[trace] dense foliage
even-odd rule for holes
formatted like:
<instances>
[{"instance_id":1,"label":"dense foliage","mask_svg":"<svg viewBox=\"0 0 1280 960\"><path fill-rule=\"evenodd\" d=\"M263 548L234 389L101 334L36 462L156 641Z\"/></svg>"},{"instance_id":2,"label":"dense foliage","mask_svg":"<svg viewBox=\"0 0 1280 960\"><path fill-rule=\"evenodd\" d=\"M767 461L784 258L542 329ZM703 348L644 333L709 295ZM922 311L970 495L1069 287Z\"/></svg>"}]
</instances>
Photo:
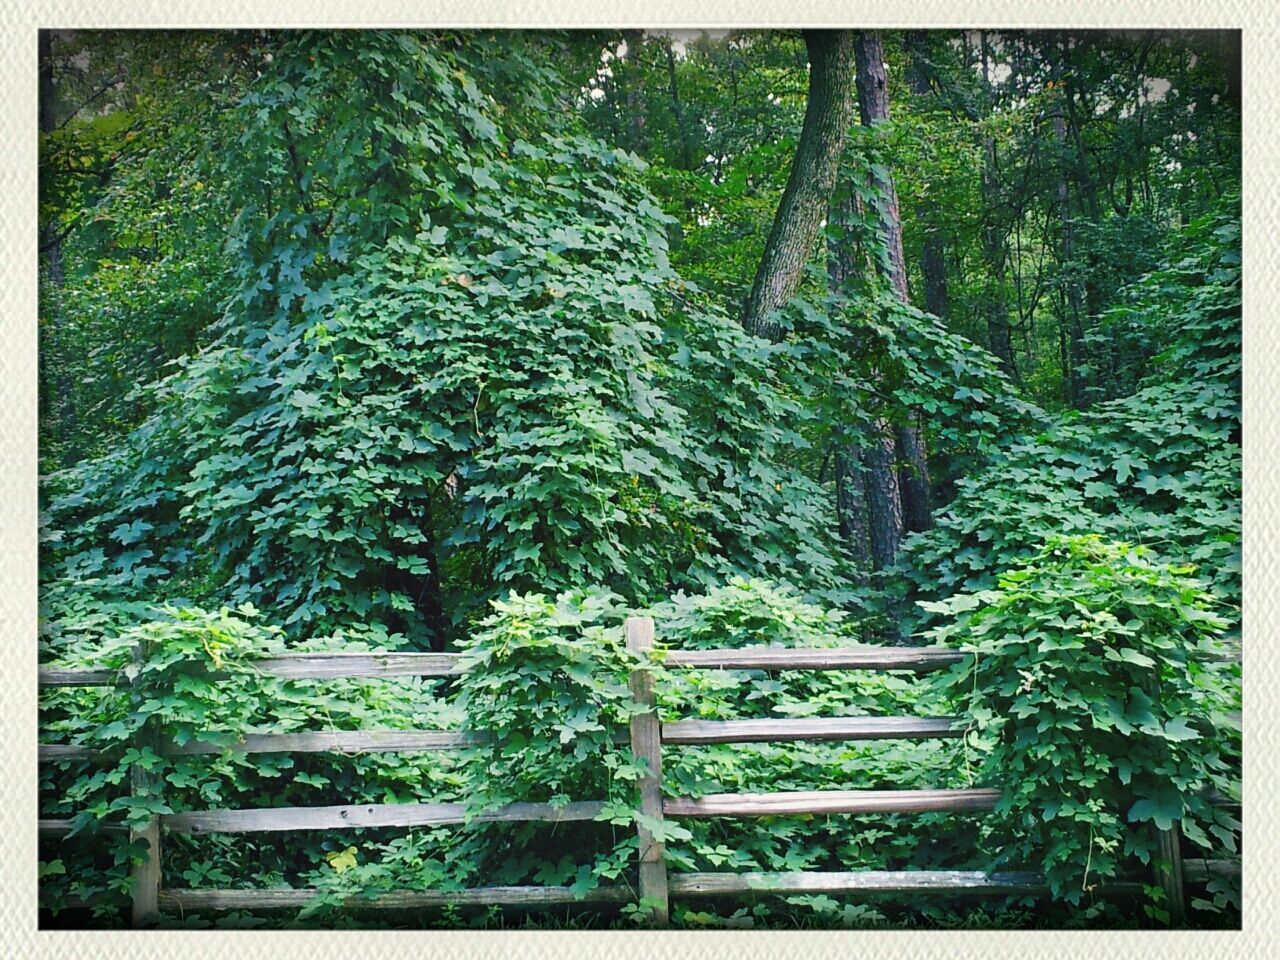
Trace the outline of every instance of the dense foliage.
<instances>
[{"instance_id":1,"label":"dense foliage","mask_svg":"<svg viewBox=\"0 0 1280 960\"><path fill-rule=\"evenodd\" d=\"M997 861L1040 866L1055 895L1075 904L1135 859L1147 864L1158 856L1155 832L1179 824L1184 836L1202 850L1235 850L1239 821L1208 799L1209 793L1236 794L1231 760L1238 757L1239 672L1219 634L1227 627L1202 583L1190 578L1193 567L1153 563L1146 549L1091 536L1057 539L1026 563L1000 575L994 590L955 595L935 608L955 621L932 632L935 639L961 643L977 655L946 678L967 693L968 743L983 781L1006 784L999 807L1007 837Z\"/></svg>"},{"instance_id":2,"label":"dense foliage","mask_svg":"<svg viewBox=\"0 0 1280 960\"><path fill-rule=\"evenodd\" d=\"M1231 623L1238 627L1240 599L1240 314L1241 292L1238 201L1228 197L1223 210L1194 222L1173 247L1165 264L1129 287L1120 303L1101 318L1101 324L1114 330L1133 366L1134 393L1079 414L1068 414L1007 448L990 469L960 481L958 496L937 520L935 529L912 543L909 578L924 597L989 587L998 573L1035 550L1053 533L1100 533L1114 539L1145 543L1170 559L1200 565Z\"/></svg>"},{"instance_id":3,"label":"dense foliage","mask_svg":"<svg viewBox=\"0 0 1280 960\"><path fill-rule=\"evenodd\" d=\"M749 334L739 322L798 148L808 77L804 40L790 32L684 36L631 30L568 34L399 32L58 33L41 36L41 661L121 672L127 687L46 689L40 702L45 739L110 751L105 767L67 758L41 767L42 816L73 818L73 837L42 848L41 885L52 922L125 923L136 844L108 828L178 811L351 803L464 802L467 823L400 830L165 837L165 883L196 888L293 886L317 890L299 915L186 914L184 924L509 924L516 914L464 907L381 920L357 902L384 892L519 884L635 887L638 824L657 831L671 871L1041 870L1052 899L761 897L739 903L673 898L672 922L685 926L1135 925L1167 921L1153 873L1156 829L1178 826L1190 851L1222 860L1239 854L1239 820L1204 790L1238 803L1240 566L1240 221L1237 51L1229 34L885 33L890 117L849 131L826 218L771 336ZM664 758L665 794L993 785L1005 789L996 817L947 814L651 821L635 808L642 767L618 735L636 711L626 681L634 669L652 673L662 720L879 715L963 717L960 739L671 747ZM754 645L821 647L866 642L955 644L978 654L932 684L901 673L675 670L664 651ZM455 678L306 681L264 675L253 663L287 651L450 651L469 669ZM490 731L467 750L409 754L239 753L242 735L359 729ZM510 802L606 801L600 818L566 825L486 823L483 813ZM1238 882L1219 878L1192 890L1192 923L1238 923ZM583 905L531 923L598 925L647 923L648 908ZM622 623L640 613L658 624L653 658L626 651ZM1104 882L1139 877L1147 886L1134 905L1108 897ZM900 229L905 281L894 286L894 229ZM173 752L196 740L221 751Z\"/></svg>"}]
</instances>

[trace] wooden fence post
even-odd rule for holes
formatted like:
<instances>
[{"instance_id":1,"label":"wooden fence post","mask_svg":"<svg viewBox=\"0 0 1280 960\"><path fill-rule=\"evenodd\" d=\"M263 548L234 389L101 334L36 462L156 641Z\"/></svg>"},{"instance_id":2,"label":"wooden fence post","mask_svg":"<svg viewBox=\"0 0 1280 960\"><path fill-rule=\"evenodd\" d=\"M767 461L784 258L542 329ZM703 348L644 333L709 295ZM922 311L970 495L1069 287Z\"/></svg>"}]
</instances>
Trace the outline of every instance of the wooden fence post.
<instances>
[{"instance_id":1,"label":"wooden fence post","mask_svg":"<svg viewBox=\"0 0 1280 960\"><path fill-rule=\"evenodd\" d=\"M655 820L663 818L662 802L661 729L654 705L652 676L644 670L632 670L629 679L630 690L635 701L649 710L632 718L630 725L631 750L634 756L648 766L649 773L640 783L640 813ZM664 856L664 844L655 838L647 827L638 825L640 898L654 907L653 922L655 926L666 926L669 920L668 885ZM647 617L631 617L625 623L627 649L646 657L653 645L654 621Z\"/></svg>"},{"instance_id":2,"label":"wooden fence post","mask_svg":"<svg viewBox=\"0 0 1280 960\"><path fill-rule=\"evenodd\" d=\"M1185 925L1186 915L1183 869L1180 848L1181 838L1178 824L1174 823L1168 830L1158 830L1155 875L1158 885L1164 890L1170 926L1177 927ZM1150 675L1145 685L1147 693L1156 704L1160 702L1160 686L1156 675Z\"/></svg>"},{"instance_id":3,"label":"wooden fence post","mask_svg":"<svg viewBox=\"0 0 1280 960\"><path fill-rule=\"evenodd\" d=\"M1186 915L1183 868L1180 849L1180 832L1176 823L1169 830L1159 830L1158 836L1157 865L1156 874L1158 882L1165 892L1170 926L1181 926L1185 923Z\"/></svg>"},{"instance_id":4,"label":"wooden fence post","mask_svg":"<svg viewBox=\"0 0 1280 960\"><path fill-rule=\"evenodd\" d=\"M159 891L161 884L160 818L153 814L144 827L130 831L130 844L144 839L148 846L146 861L132 865L131 874L133 880L131 922L133 927L143 927L159 918ZM131 793L135 796L151 796L156 794L156 778L140 765L134 764L130 771ZM148 747L154 752L158 752L158 740L155 718L151 717L146 721L135 744L140 751ZM139 677L134 676L132 696L135 708L143 701L137 688ZM140 667L146 652L142 647L134 647L134 663Z\"/></svg>"}]
</instances>

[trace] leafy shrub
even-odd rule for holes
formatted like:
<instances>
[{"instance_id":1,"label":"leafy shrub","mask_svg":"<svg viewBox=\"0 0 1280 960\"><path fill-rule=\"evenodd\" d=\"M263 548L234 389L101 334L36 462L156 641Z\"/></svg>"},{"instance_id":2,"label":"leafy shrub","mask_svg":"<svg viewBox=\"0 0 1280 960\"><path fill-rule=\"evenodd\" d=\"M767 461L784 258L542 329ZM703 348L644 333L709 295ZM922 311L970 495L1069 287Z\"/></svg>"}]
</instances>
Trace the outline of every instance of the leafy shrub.
<instances>
[{"instance_id":1,"label":"leafy shrub","mask_svg":"<svg viewBox=\"0 0 1280 960\"><path fill-rule=\"evenodd\" d=\"M66 667L110 669L135 678L131 687L54 689L41 694L41 730L61 741L114 752L109 764L65 759L41 766L42 816L71 817L76 833L41 853L47 870L56 862L64 870L42 881L42 893L52 910L64 909L70 899L89 899L100 922L116 922L127 901L130 862L144 853L101 827L108 822L142 822L152 814L212 808L460 800L470 793L464 764L447 754L243 754L230 746L245 734L274 734L305 730L438 729L458 726L457 709L429 695L436 682L414 678L286 680L257 672L253 662L286 649L281 629L261 625L253 607L210 612L189 608L153 609L144 620L111 632L121 614L109 606L85 609L83 622L63 621L60 632L76 645L50 661ZM326 855L352 846L356 835L335 830L286 844L224 836L168 836L163 847L165 876L195 886L305 886L308 870L335 870ZM220 754L159 756L135 742L149 720L160 738L182 744L198 739L225 746ZM130 796L129 769L135 763L147 769L159 786L137 800ZM358 636L316 638L299 649L369 649ZM83 638L104 628L109 631L92 650ZM217 681L202 675L202 668L224 674Z\"/></svg>"},{"instance_id":2,"label":"leafy shrub","mask_svg":"<svg viewBox=\"0 0 1280 960\"><path fill-rule=\"evenodd\" d=\"M1145 544L1173 562L1195 563L1209 578L1231 624L1239 622L1241 517L1240 332L1241 286L1238 221L1233 198L1225 199L1220 210L1196 223L1186 243L1175 248L1165 268L1138 282L1130 292L1131 303L1172 339L1134 395L1055 419L1046 430L1016 442L984 472L958 482L959 495L935 520L935 528L910 540L904 572L916 598L929 600L992 587L999 572L1032 555L1051 535L1097 533L1111 539Z\"/></svg>"},{"instance_id":3,"label":"leafy shrub","mask_svg":"<svg viewBox=\"0 0 1280 960\"><path fill-rule=\"evenodd\" d=\"M958 595L928 607L949 620L929 633L930 638L974 650L974 661L954 667L944 678L962 699L970 725L966 740L983 780L1004 787L995 822L1005 842L997 863L1043 869L1054 895L1076 905L1103 883L1156 857L1156 831L1179 826L1186 839L1207 850L1218 845L1234 852L1239 823L1205 796L1210 789L1238 798L1238 725L1229 712L1239 708L1239 667L1216 661L1228 651L1220 636L1227 625L1204 584L1191 578L1192 567L1161 564L1144 548L1087 536L1057 538L1025 563L1000 575L995 589ZM1150 913L1167 920L1157 906Z\"/></svg>"},{"instance_id":4,"label":"leafy shrub","mask_svg":"<svg viewBox=\"0 0 1280 960\"><path fill-rule=\"evenodd\" d=\"M970 818L944 815L891 816L783 817L743 820L730 818L687 821L690 836L667 846L667 861L672 870L786 871L978 866L984 853L971 830L957 828ZM664 749L664 789L669 796L697 797L709 793L874 788L966 786L959 747L955 741L920 741L776 743L668 747ZM947 710L945 698L927 695L911 675L862 671L668 670L656 692L663 720L827 716L929 714ZM668 650L773 646L818 648L858 643L863 625L840 610L809 603L793 587L737 577L702 594L680 594L652 609L659 646ZM843 898L799 898L763 901L752 908L721 915L704 903L674 905L673 915L688 925L747 925L777 923L784 917L804 917L819 925L878 923L882 913L864 914Z\"/></svg>"}]
</instances>

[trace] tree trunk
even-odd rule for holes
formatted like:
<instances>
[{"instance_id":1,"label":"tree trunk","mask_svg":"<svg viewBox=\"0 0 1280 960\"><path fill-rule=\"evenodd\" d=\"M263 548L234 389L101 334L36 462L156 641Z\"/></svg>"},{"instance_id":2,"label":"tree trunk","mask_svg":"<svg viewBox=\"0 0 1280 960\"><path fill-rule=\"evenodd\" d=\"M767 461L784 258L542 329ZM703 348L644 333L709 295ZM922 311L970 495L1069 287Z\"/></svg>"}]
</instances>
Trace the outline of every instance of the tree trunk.
<instances>
[{"instance_id":1,"label":"tree trunk","mask_svg":"<svg viewBox=\"0 0 1280 960\"><path fill-rule=\"evenodd\" d=\"M39 36L39 131L43 134L55 132L57 124L55 106L56 92L53 80L52 45L52 30L40 30ZM63 281L62 244L58 236L57 222L51 218L43 227L41 246L46 258L46 277L50 283L59 284Z\"/></svg>"},{"instance_id":2,"label":"tree trunk","mask_svg":"<svg viewBox=\"0 0 1280 960\"><path fill-rule=\"evenodd\" d=\"M1087 406L1086 383L1082 371L1086 363L1084 336L1085 303L1082 286L1078 277L1078 267L1075 263L1074 226L1076 207L1070 186L1071 177L1077 172L1067 134L1067 107L1065 90L1060 96L1054 112L1052 126L1055 144L1058 152L1057 189L1059 212L1059 264L1066 272L1060 324L1064 332L1069 400L1073 408L1081 411ZM1054 64L1054 79L1061 89L1061 64Z\"/></svg>"},{"instance_id":3,"label":"tree trunk","mask_svg":"<svg viewBox=\"0 0 1280 960\"><path fill-rule=\"evenodd\" d=\"M902 525L909 531L922 531L931 528L927 453L918 417L912 413L910 421L897 428L897 445L905 456L900 481L901 503L896 512ZM864 31L857 34L855 53L859 110L862 124L869 127L889 119L889 111L883 46L878 32ZM888 277L901 302L909 305L910 299L898 201L892 178L872 173L873 183L879 195L877 216L880 232L888 254ZM887 520L895 511L887 504L876 504L876 497L888 494L894 485L873 482L871 486L873 513L873 546L877 527L875 517L877 510L887 519L882 531L891 531L894 525ZM892 550L896 557L896 543Z\"/></svg>"},{"instance_id":4,"label":"tree trunk","mask_svg":"<svg viewBox=\"0 0 1280 960\"><path fill-rule=\"evenodd\" d=\"M871 561L874 569L880 571L892 566L896 559L903 535L904 520L899 475L895 467L895 443L884 422L879 420L875 426L876 434L864 455L867 466L867 489Z\"/></svg>"},{"instance_id":5,"label":"tree trunk","mask_svg":"<svg viewBox=\"0 0 1280 960\"><path fill-rule=\"evenodd\" d=\"M840 539L857 570L856 581L861 585L866 585L868 572L880 567L873 559L869 539L869 471L876 458L868 456L857 437L846 431L836 439L837 451L835 458L837 523ZM834 228L827 233L828 268L828 287L833 291L840 291L858 272L860 256L853 242L852 226L859 214L857 197L848 191L839 191L828 207L828 225ZM882 486L886 481L881 467L872 482ZM856 335L851 351L855 355L864 352ZM880 436L886 432L881 426Z\"/></svg>"},{"instance_id":6,"label":"tree trunk","mask_svg":"<svg viewBox=\"0 0 1280 960\"><path fill-rule=\"evenodd\" d=\"M943 231L937 223L932 222L930 205L922 201L917 208L917 217L924 232L921 248L921 270L924 280L924 306L926 311L935 316L944 319L949 315L949 301ZM908 31L907 44L910 56L907 78L909 88L914 96L927 101L933 98L926 65L928 57L928 40L925 31Z\"/></svg>"},{"instance_id":7,"label":"tree trunk","mask_svg":"<svg viewBox=\"0 0 1280 960\"><path fill-rule=\"evenodd\" d=\"M675 57L670 37L665 40L665 48L670 95L678 142L680 147L681 169L689 171L694 169L693 155L678 86Z\"/></svg>"},{"instance_id":8,"label":"tree trunk","mask_svg":"<svg viewBox=\"0 0 1280 960\"><path fill-rule=\"evenodd\" d=\"M868 502L867 489L867 478L862 451L855 444L846 442L835 458L837 519L840 538L857 570L856 580L865 584L867 571L871 568L868 544L867 513Z\"/></svg>"},{"instance_id":9,"label":"tree trunk","mask_svg":"<svg viewBox=\"0 0 1280 960\"><path fill-rule=\"evenodd\" d=\"M643 100L644 74L639 62L639 58L644 36L642 30L625 30L622 35L627 48L625 56L621 58L625 86L624 100L627 117L627 135L628 149L634 152L642 152L645 146L646 128L645 106Z\"/></svg>"},{"instance_id":10,"label":"tree trunk","mask_svg":"<svg viewBox=\"0 0 1280 960\"><path fill-rule=\"evenodd\" d=\"M742 316L742 325L748 332L774 340L782 331L770 316L798 291L834 189L847 131L853 116L853 35L852 31L806 30L803 33L810 63L807 107L801 133L786 186Z\"/></svg>"},{"instance_id":11,"label":"tree trunk","mask_svg":"<svg viewBox=\"0 0 1280 960\"><path fill-rule=\"evenodd\" d=\"M1004 293L1004 277L1007 251L1002 238L996 210L999 204L999 184L997 174L997 157L994 137L987 133L983 138L983 159L981 171L981 194L985 213L981 247L987 271L982 304L987 330L987 347L997 359L1000 367L1012 379L1018 379L1012 344L1012 333L1008 309ZM989 65L989 53L985 31L981 36L980 54L982 58L982 85L986 104L985 111L989 116L991 96Z\"/></svg>"}]
</instances>

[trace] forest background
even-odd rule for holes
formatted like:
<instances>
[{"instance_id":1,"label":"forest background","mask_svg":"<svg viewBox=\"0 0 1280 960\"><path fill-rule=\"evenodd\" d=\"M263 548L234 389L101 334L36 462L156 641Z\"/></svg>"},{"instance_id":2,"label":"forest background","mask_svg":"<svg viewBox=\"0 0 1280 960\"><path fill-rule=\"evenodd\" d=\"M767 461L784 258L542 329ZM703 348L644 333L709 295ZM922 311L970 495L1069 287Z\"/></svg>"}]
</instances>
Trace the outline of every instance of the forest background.
<instances>
[{"instance_id":1,"label":"forest background","mask_svg":"<svg viewBox=\"0 0 1280 960\"><path fill-rule=\"evenodd\" d=\"M56 34L42 38L42 652L50 662L104 663L141 637L177 650L193 630L248 658L280 648L510 649L530 621L549 636L613 649L625 613L650 610L672 646L749 641L967 642L999 622L1061 624L1083 605L1098 628L1097 647L1188 654L1239 626L1239 37L1213 33L747 33L698 38L628 31L562 34ZM963 850L860 823L689 833L684 862L755 867L1019 860L1058 870L1069 916L1116 919L1114 904L1064 894L1081 869L1115 874L1144 848L1124 841L1127 826L1179 821L1187 835L1235 849L1235 826L1195 806L1197 788L1233 789L1232 678L1180 664L1169 714L1156 725L1146 784L1115 781L1103 802ZM481 832L462 843L434 835L436 874L413 839L248 853L196 844L174 855L193 886L238 874L327 886L337 893L420 877L445 885L496 876L589 884L624 874L630 851L603 832L587 864L524 856ZM437 799L473 789L473 766L333 760L285 775L275 761L169 772L181 805L255 796L316 802L327 791ZM859 747L695 752L675 780L685 791L861 777L897 784L971 777L971 755L929 743L871 758ZM708 700L713 716L945 708L898 683L835 676L818 681L733 677ZM482 683L429 703L412 683L370 714L366 690L310 692L270 729L294 729L320 716L432 725L498 711ZM47 702L48 728L83 742L125 738L144 715L64 691ZM727 914L688 909L681 922L790 922L903 923L903 915L825 899ZM50 857L46 885L69 896L102 890L100 920L118 906L130 853L116 851L97 877ZM115 815L108 778L69 766L45 771L53 805ZM499 793L589 787L553 749ZM597 690L590 718L570 703L548 728L603 750L591 724L625 710ZM963 744L999 771L1017 730L994 721ZM151 712L175 727L207 716L209 703L171 693ZM230 724L238 729L281 692L247 689ZM999 676L983 692L973 675L973 709L1008 707ZM1067 684L1034 707L1078 712L1080 690ZM533 714L562 677L553 662L527 696ZM1214 707L1212 730L1176 724L1190 702ZM1229 889L1202 896L1203 913L1239 909ZM1114 718L1098 727L1096 755L1112 758ZM1044 808L1039 786L1005 811ZM1136 708L1120 675L1118 717Z\"/></svg>"}]
</instances>

